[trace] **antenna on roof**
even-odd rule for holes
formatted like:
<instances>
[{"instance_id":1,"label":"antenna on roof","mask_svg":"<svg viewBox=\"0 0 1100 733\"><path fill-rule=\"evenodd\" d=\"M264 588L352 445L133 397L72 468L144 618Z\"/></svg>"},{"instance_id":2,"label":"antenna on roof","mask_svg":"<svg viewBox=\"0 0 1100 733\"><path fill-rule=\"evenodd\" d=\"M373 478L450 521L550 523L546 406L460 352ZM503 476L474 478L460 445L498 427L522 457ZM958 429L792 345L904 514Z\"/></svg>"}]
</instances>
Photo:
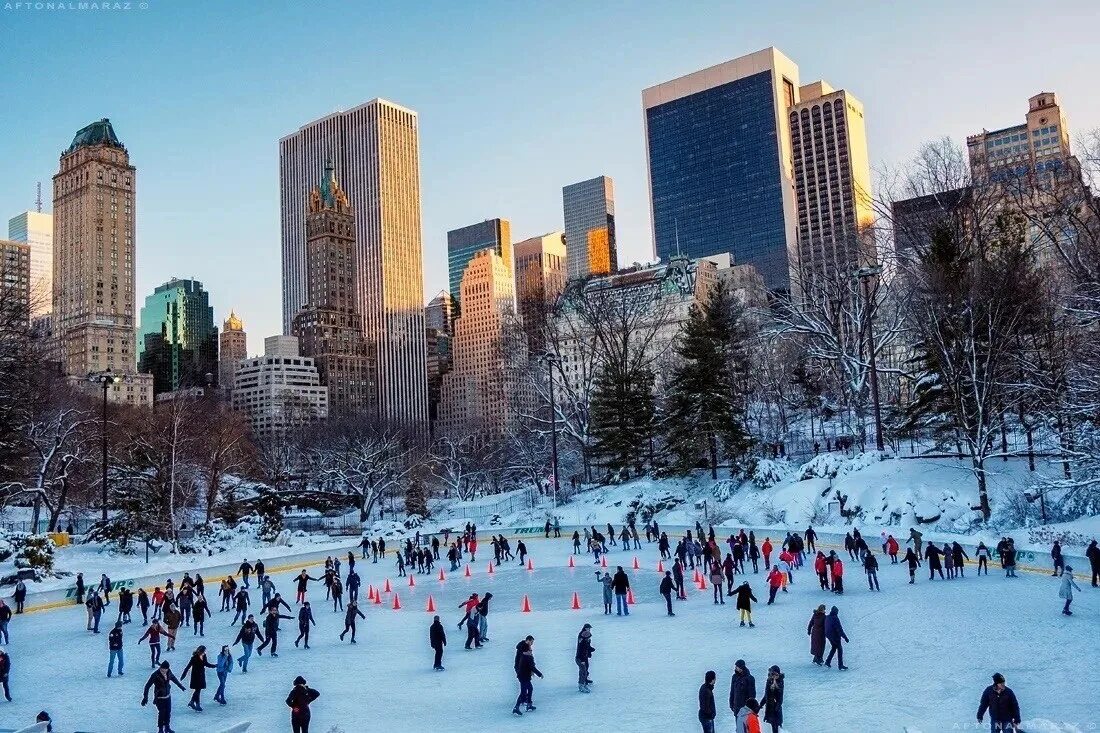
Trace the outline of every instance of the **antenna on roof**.
<instances>
[{"instance_id":1,"label":"antenna on roof","mask_svg":"<svg viewBox=\"0 0 1100 733\"><path fill-rule=\"evenodd\" d=\"M674 219L674 238L676 250L676 254L678 257L681 256L681 252L679 243L678 232L678 219Z\"/></svg>"},{"instance_id":2,"label":"antenna on roof","mask_svg":"<svg viewBox=\"0 0 1100 733\"><path fill-rule=\"evenodd\" d=\"M42 185L40 181L36 185L37 192L36 203L36 208L38 213L42 213Z\"/></svg>"}]
</instances>

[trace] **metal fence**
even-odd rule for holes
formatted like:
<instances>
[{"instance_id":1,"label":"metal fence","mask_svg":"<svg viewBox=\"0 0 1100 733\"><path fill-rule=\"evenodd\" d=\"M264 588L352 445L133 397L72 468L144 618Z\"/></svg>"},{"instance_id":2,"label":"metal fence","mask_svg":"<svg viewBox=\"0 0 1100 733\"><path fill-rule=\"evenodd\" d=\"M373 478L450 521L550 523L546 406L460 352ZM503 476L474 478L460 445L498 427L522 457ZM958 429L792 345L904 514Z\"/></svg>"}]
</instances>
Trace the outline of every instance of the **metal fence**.
<instances>
[{"instance_id":1,"label":"metal fence","mask_svg":"<svg viewBox=\"0 0 1100 733\"><path fill-rule=\"evenodd\" d=\"M475 519L482 519L496 515L506 515L539 506L542 502L543 497L535 489L528 489L516 494L512 494L493 502L483 503L473 506L466 506L452 507L448 510L457 518L474 520Z\"/></svg>"}]
</instances>

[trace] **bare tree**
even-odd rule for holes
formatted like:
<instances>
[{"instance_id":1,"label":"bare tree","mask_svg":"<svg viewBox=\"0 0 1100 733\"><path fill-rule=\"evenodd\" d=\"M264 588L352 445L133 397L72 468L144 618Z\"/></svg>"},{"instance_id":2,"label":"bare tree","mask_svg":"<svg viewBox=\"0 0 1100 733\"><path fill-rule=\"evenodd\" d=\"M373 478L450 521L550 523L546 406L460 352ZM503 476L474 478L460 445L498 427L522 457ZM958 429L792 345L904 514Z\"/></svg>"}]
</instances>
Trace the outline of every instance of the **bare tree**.
<instances>
[{"instance_id":1,"label":"bare tree","mask_svg":"<svg viewBox=\"0 0 1100 733\"><path fill-rule=\"evenodd\" d=\"M17 499L32 502L32 526L38 528L42 507L46 508L48 519L48 531L56 531L60 516L67 507L73 476L84 463L94 460L98 423L94 412L79 406L58 405L35 417L26 428L25 439L30 448L29 455L25 461L26 477L13 485Z\"/></svg>"}]
</instances>

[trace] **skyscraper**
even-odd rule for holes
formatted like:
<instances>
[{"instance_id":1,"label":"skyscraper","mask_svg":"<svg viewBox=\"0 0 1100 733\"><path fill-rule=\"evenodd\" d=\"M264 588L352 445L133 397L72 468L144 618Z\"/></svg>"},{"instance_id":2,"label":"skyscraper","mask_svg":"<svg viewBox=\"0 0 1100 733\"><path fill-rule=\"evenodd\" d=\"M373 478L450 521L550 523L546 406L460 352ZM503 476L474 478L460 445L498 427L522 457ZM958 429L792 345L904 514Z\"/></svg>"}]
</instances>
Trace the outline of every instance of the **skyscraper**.
<instances>
[{"instance_id":1,"label":"skyscraper","mask_svg":"<svg viewBox=\"0 0 1100 733\"><path fill-rule=\"evenodd\" d=\"M467 307L455 320L452 369L442 379L442 391L437 432L461 439L473 436L501 436L517 424L523 412L531 407L532 397L522 374L527 367L527 351L524 337L514 329L515 305L512 271L492 248L476 252L464 273L461 289Z\"/></svg>"},{"instance_id":2,"label":"skyscraper","mask_svg":"<svg viewBox=\"0 0 1100 733\"><path fill-rule=\"evenodd\" d=\"M237 369L241 360L247 358L247 337L242 320L232 311L224 323L219 338L218 384L224 390L232 390Z\"/></svg>"},{"instance_id":3,"label":"skyscraper","mask_svg":"<svg viewBox=\"0 0 1100 733\"><path fill-rule=\"evenodd\" d=\"M614 192L612 178L605 176L598 177L563 187L564 236L568 251L568 279L576 279L609 274L618 270L615 224Z\"/></svg>"},{"instance_id":4,"label":"skyscraper","mask_svg":"<svg viewBox=\"0 0 1100 733\"><path fill-rule=\"evenodd\" d=\"M485 249L491 249L500 257L507 268L512 269L512 247L509 221L505 219L495 218L447 232L448 258L448 270L450 293L453 299L456 314L461 313L461 282L468 265L478 251Z\"/></svg>"},{"instance_id":5,"label":"skyscraper","mask_svg":"<svg viewBox=\"0 0 1100 733\"><path fill-rule=\"evenodd\" d=\"M78 381L93 373L109 370L126 376L126 382L114 384L110 398L137 404L151 404L152 377L136 373L134 299L136 170L107 118L80 129L60 159L60 170L54 177L54 253L53 286L54 331L58 339L63 372Z\"/></svg>"},{"instance_id":6,"label":"skyscraper","mask_svg":"<svg viewBox=\"0 0 1100 733\"><path fill-rule=\"evenodd\" d=\"M807 284L816 275L829 272L847 272L878 261L870 231L873 220L869 165L862 103L846 91L833 89L822 80L800 87L800 101L790 109L789 116L798 216L798 242L797 275L800 283Z\"/></svg>"},{"instance_id":7,"label":"skyscraper","mask_svg":"<svg viewBox=\"0 0 1100 733\"><path fill-rule=\"evenodd\" d=\"M645 89L642 94L655 254L666 262L678 251L691 258L731 252L737 264L755 264L771 290L789 289L788 260L797 253L797 215L794 191L788 112L798 101L798 67L777 49L769 48ZM573 248L567 229L567 247Z\"/></svg>"},{"instance_id":8,"label":"skyscraper","mask_svg":"<svg viewBox=\"0 0 1100 733\"><path fill-rule=\"evenodd\" d=\"M32 255L30 245L20 242L0 240L0 332L10 329L22 333L27 331L31 324L31 259Z\"/></svg>"},{"instance_id":9,"label":"skyscraper","mask_svg":"<svg viewBox=\"0 0 1100 733\"><path fill-rule=\"evenodd\" d=\"M450 371L452 359L452 339L454 319L454 300L448 291L442 290L432 299L425 308L429 410L429 418L433 426L438 421L443 375Z\"/></svg>"},{"instance_id":10,"label":"skyscraper","mask_svg":"<svg viewBox=\"0 0 1100 733\"><path fill-rule=\"evenodd\" d=\"M1066 168L1071 156L1069 131L1065 116L1054 92L1041 92L1028 99L1028 110L1024 123L992 131L984 131L967 137L967 145L972 175L975 181L1000 180L1008 176L1021 176L1030 171L1041 173L1046 171L1057 172Z\"/></svg>"},{"instance_id":11,"label":"skyscraper","mask_svg":"<svg viewBox=\"0 0 1100 733\"><path fill-rule=\"evenodd\" d=\"M201 281L174 278L154 289L146 298L141 310L138 347L140 370L153 375L155 393L159 393L204 386L214 381L218 374L218 331L215 325L208 292L204 290Z\"/></svg>"},{"instance_id":12,"label":"skyscraper","mask_svg":"<svg viewBox=\"0 0 1100 733\"><path fill-rule=\"evenodd\" d=\"M8 238L13 241L27 243L30 247L30 266L31 286L30 293L32 318L52 313L53 303L53 218L51 214L34 211L25 211L10 219L8 223Z\"/></svg>"},{"instance_id":13,"label":"skyscraper","mask_svg":"<svg viewBox=\"0 0 1100 733\"><path fill-rule=\"evenodd\" d=\"M294 316L308 298L305 210L302 204L315 183L316 173L329 159L339 171L355 217L356 266L356 291L369 347L376 358L379 413L384 421L425 431L427 416L426 349L424 334L423 287L417 113L385 100L375 99L348 111L333 113L280 140L280 185L283 275L283 329L289 334Z\"/></svg>"},{"instance_id":14,"label":"skyscraper","mask_svg":"<svg viewBox=\"0 0 1100 733\"><path fill-rule=\"evenodd\" d=\"M528 239L515 244L515 280L517 309L528 338L528 347L531 352L541 350L544 344L544 332L551 307L564 289L566 282L566 264L568 257L564 234L559 231Z\"/></svg>"},{"instance_id":15,"label":"skyscraper","mask_svg":"<svg viewBox=\"0 0 1100 733\"><path fill-rule=\"evenodd\" d=\"M312 358L300 356L297 337L280 335L265 338L263 356L244 359L239 363L233 387L231 404L234 409L248 414L253 432L256 436L264 438L282 434L328 415L328 389L320 383L319 373Z\"/></svg>"},{"instance_id":16,"label":"skyscraper","mask_svg":"<svg viewBox=\"0 0 1100 733\"><path fill-rule=\"evenodd\" d=\"M450 293L444 290L439 292L428 304L425 308L426 328L450 334L452 332L454 316L454 300Z\"/></svg>"},{"instance_id":17,"label":"skyscraper","mask_svg":"<svg viewBox=\"0 0 1100 733\"><path fill-rule=\"evenodd\" d=\"M322 383L329 388L329 413L362 413L374 407L374 386L372 369L355 291L356 274L354 220L348 199L336 179L330 162L325 167L319 186L310 192L306 222L307 242L308 301L294 318L293 330L299 341L302 355L314 358Z\"/></svg>"}]
</instances>

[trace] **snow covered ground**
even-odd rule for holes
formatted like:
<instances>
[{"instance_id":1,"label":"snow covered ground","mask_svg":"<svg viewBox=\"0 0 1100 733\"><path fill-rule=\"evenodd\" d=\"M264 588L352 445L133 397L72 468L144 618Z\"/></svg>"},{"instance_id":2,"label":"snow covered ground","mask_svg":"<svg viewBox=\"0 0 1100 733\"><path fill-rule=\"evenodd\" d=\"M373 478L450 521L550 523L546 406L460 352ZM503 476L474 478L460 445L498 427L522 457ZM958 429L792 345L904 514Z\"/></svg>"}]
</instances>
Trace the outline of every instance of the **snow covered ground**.
<instances>
[{"instance_id":1,"label":"snow covered ground","mask_svg":"<svg viewBox=\"0 0 1100 733\"><path fill-rule=\"evenodd\" d=\"M489 551L485 533L471 580L451 573L445 583L420 575L415 590L396 580L392 564L358 564L365 585L391 579L404 607L395 612L389 604L366 607L356 647L336 639L343 623L316 589L312 594L318 624L309 651L293 648L294 622L284 622L279 659L252 657L250 673L231 675L225 708L214 703L208 689L203 714L187 710L185 693L174 693L174 729L182 733L217 730L247 719L259 733L289 730L284 699L295 675L302 674L322 695L314 706L312 730L472 731L540 730L696 730L696 692L706 669L718 671L719 730L732 730L734 720L725 703L734 659L745 659L761 688L769 665L778 664L786 674L785 729L789 732L974 730L977 699L995 671L1002 672L1019 697L1027 730L1091 731L1100 689L1094 666L1100 655L1100 595L1083 576L1073 618L1061 616L1056 579L1032 573L1006 580L995 571L987 577L929 582L924 575L911 587L900 565L881 568L882 593L870 593L853 563L842 598L819 590L810 570L799 571L789 594L780 594L776 606L757 606L755 629L738 628L733 604L713 607L710 591L693 591L668 619L657 591L656 545L611 555L611 563L627 566L636 554L645 569L631 573L638 601L628 618L604 617L589 558L568 570L569 540L528 540L536 570L530 573L513 564L490 577L485 572ZM154 729L155 711L138 705L149 670L148 648L137 646L139 623L126 626L126 677L106 679L106 636L86 633L82 607L18 616L11 625L12 703L0 702L0 728L27 725L42 708L50 711L60 732L125 733ZM805 628L813 607L837 604L851 643L846 649L847 673L811 665ZM518 720L509 714L518 689L512 667L515 643L529 632L536 637L535 657L546 678L534 681L536 711ZM464 652L456 605L472 591L494 593L487 647ZM183 632L176 652L166 655L178 674L200 640L214 653L236 636L227 614L215 614L203 640ZM593 693L578 694L573 658L577 632L585 621L594 624ZM443 672L433 672L427 638L431 616L423 610L431 593L450 635ZM749 577L757 597L767 599L762 575ZM292 596L290 573L276 577L278 588ZM568 610L572 591L580 592L583 610ZM523 594L530 596L533 613L520 613Z\"/></svg>"}]
</instances>

